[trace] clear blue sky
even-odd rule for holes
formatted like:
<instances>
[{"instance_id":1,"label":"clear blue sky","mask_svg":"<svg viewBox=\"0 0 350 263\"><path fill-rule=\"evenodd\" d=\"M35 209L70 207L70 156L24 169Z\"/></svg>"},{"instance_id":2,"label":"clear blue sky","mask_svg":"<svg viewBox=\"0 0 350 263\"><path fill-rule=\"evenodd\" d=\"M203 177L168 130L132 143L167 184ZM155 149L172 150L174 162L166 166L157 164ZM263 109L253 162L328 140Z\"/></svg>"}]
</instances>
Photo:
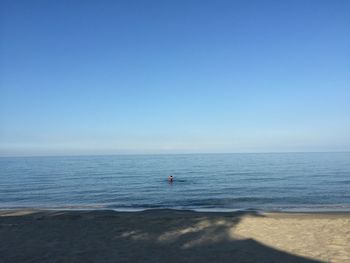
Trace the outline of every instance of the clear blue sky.
<instances>
[{"instance_id":1,"label":"clear blue sky","mask_svg":"<svg viewBox=\"0 0 350 263\"><path fill-rule=\"evenodd\" d=\"M141 153L323 151L350 151L350 1L301 0L297 1L211 1L167 0L151 1L37 1L1 0L0 8L0 155L27 155Z\"/></svg>"}]
</instances>

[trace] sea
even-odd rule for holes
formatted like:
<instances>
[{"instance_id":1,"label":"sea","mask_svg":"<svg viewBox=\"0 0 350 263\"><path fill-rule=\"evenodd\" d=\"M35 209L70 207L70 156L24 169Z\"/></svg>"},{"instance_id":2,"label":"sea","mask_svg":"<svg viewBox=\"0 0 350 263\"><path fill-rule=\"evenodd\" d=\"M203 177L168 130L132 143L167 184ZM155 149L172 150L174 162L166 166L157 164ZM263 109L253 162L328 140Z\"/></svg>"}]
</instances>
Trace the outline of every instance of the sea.
<instances>
[{"instance_id":1,"label":"sea","mask_svg":"<svg viewBox=\"0 0 350 263\"><path fill-rule=\"evenodd\" d=\"M277 211L350 211L350 153L239 153L235 154L192 154L80 156L36 157L0 157L0 209L36 208L43 209L109 209L121 211L136 211L148 209L178 209L202 211L225 211L248 210ZM170 174L175 178L170 184L167 179Z\"/></svg>"}]
</instances>

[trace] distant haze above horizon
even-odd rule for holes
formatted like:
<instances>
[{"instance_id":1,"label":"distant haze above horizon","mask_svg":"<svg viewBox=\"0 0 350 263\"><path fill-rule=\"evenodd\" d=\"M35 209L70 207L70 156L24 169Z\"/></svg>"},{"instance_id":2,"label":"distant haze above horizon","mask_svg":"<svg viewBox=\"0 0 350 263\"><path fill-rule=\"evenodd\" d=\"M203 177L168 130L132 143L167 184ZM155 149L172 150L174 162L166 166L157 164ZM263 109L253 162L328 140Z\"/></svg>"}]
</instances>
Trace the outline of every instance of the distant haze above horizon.
<instances>
[{"instance_id":1,"label":"distant haze above horizon","mask_svg":"<svg viewBox=\"0 0 350 263\"><path fill-rule=\"evenodd\" d=\"M350 1L299 0L295 1L114 1L33 1L5 0L0 2L0 156L37 155L171 153L350 151Z\"/></svg>"}]
</instances>

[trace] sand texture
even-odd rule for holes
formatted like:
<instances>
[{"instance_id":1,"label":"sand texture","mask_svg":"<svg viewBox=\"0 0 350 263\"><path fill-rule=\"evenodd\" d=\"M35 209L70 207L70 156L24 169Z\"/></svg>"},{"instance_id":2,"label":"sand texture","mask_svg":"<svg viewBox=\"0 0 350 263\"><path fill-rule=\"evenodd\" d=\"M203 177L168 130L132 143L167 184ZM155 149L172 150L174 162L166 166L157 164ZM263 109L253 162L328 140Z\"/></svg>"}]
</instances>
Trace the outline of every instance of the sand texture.
<instances>
[{"instance_id":1,"label":"sand texture","mask_svg":"<svg viewBox=\"0 0 350 263\"><path fill-rule=\"evenodd\" d=\"M0 262L350 262L350 213L262 213L250 212L228 213L203 213L187 211L165 210L150 210L142 212L82 211L49 211L17 210L17 211L0 211Z\"/></svg>"}]
</instances>

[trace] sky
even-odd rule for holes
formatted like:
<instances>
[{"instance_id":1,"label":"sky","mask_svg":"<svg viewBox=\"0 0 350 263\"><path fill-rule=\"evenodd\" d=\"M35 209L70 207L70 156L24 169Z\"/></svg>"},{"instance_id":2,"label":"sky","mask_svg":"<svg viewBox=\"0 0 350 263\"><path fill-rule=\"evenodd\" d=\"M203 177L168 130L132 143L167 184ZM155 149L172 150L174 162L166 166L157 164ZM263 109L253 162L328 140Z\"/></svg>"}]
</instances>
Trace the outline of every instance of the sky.
<instances>
[{"instance_id":1,"label":"sky","mask_svg":"<svg viewBox=\"0 0 350 263\"><path fill-rule=\"evenodd\" d=\"M329 0L263 1L257 0L233 1L175 0L144 1L124 0L81 1L1 0L0 5L0 156L33 155L119 154L168 153L350 151L350 1Z\"/></svg>"}]
</instances>

